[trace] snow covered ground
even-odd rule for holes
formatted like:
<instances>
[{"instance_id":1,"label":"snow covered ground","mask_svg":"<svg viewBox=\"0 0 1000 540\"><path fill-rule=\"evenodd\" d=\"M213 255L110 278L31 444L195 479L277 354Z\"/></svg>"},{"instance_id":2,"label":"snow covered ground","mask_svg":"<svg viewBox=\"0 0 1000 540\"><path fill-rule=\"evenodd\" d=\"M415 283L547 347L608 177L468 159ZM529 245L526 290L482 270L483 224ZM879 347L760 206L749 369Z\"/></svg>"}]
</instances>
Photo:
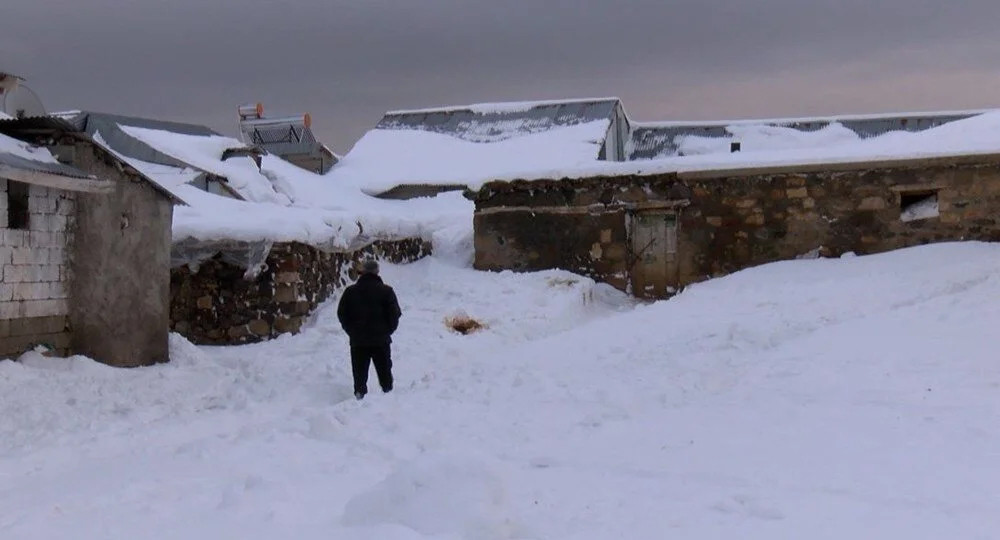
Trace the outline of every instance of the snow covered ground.
<instances>
[{"instance_id":1,"label":"snow covered ground","mask_svg":"<svg viewBox=\"0 0 1000 540\"><path fill-rule=\"evenodd\" d=\"M233 538L468 539L995 538L1000 526L1000 430L1000 370L995 329L1000 321L1000 245L963 243L926 246L877 256L792 261L763 266L691 287L673 300L638 306L616 292L565 272L483 274L436 259L385 269L385 277L397 290L405 313L395 346L396 392L352 400L345 341L330 305L318 312L302 334L242 347L198 348L174 336L171 365L120 371L77 358L69 362L30 356L0 366L0 538ZM450 332L442 321L462 309L489 327L468 337Z\"/></svg>"}]
</instances>

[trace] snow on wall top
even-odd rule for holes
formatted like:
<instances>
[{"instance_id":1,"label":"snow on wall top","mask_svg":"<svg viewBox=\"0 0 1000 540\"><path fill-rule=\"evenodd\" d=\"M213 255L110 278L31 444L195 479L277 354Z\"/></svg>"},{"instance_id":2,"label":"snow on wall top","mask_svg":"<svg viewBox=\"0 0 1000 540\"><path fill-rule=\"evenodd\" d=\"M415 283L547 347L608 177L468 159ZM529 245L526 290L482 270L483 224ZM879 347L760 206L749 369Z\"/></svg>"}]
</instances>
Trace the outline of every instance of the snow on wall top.
<instances>
[{"instance_id":1,"label":"snow on wall top","mask_svg":"<svg viewBox=\"0 0 1000 540\"><path fill-rule=\"evenodd\" d=\"M534 171L530 174L511 174L499 176L494 180L579 178L593 176L644 175L691 171L719 171L721 176L727 170L764 167L863 162L996 153L1000 152L1000 111L993 111L916 132L898 130L866 138L841 125L833 124L817 131L800 131L790 127L744 124L726 128L742 137L743 147L740 152L729 153L729 138L707 137L688 137L682 143L688 155L624 162L600 162L576 168L556 168Z\"/></svg>"},{"instance_id":2,"label":"snow on wall top","mask_svg":"<svg viewBox=\"0 0 1000 540\"><path fill-rule=\"evenodd\" d=\"M782 127L804 132L818 131L833 125L838 125L851 131L862 138L872 137L892 131L920 131L987 112L989 110L970 110L964 111L854 115L845 115L822 117L785 118L725 121L634 123L627 151L630 160L653 159L686 154L681 147L683 139L690 136L727 138L739 141L738 134L733 132L733 128L744 126L761 126Z\"/></svg>"},{"instance_id":3,"label":"snow on wall top","mask_svg":"<svg viewBox=\"0 0 1000 540\"><path fill-rule=\"evenodd\" d=\"M377 125L375 129L388 130L420 130L443 134L466 141L482 143L503 141L514 137L544 132L554 128L584 124L600 120L610 121L619 102L618 98L599 98L598 99L480 104L457 107L395 111L388 112Z\"/></svg>"}]
</instances>

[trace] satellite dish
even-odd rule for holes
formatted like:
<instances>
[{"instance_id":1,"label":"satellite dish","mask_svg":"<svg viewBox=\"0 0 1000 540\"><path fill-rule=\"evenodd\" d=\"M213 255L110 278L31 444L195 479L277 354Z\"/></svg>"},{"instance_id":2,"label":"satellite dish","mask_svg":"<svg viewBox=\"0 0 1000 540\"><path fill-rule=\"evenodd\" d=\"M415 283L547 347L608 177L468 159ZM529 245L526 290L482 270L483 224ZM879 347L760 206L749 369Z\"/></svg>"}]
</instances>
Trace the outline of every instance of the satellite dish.
<instances>
[{"instance_id":1,"label":"satellite dish","mask_svg":"<svg viewBox=\"0 0 1000 540\"><path fill-rule=\"evenodd\" d=\"M24 84L21 83L16 85L13 89L0 93L0 109L8 115L16 118L42 116L47 114L43 105L37 94Z\"/></svg>"}]
</instances>

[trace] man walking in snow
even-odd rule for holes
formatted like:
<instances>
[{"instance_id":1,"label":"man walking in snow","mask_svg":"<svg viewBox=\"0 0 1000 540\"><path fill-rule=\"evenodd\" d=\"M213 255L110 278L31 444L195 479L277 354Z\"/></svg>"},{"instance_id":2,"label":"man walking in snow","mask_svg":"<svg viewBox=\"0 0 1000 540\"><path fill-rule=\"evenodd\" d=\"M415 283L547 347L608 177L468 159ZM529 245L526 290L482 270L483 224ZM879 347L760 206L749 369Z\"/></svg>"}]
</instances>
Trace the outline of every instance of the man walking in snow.
<instances>
[{"instance_id":1,"label":"man walking in snow","mask_svg":"<svg viewBox=\"0 0 1000 540\"><path fill-rule=\"evenodd\" d=\"M369 259L362 262L361 273L357 281L345 290L338 305L338 320L350 339L351 356L355 397L360 400L367 394L367 383L370 363L374 364L378 379L383 392L390 392L393 387L391 355L391 336L397 328L401 312L395 293L391 287L384 284L379 275L379 266L376 261Z\"/></svg>"}]
</instances>

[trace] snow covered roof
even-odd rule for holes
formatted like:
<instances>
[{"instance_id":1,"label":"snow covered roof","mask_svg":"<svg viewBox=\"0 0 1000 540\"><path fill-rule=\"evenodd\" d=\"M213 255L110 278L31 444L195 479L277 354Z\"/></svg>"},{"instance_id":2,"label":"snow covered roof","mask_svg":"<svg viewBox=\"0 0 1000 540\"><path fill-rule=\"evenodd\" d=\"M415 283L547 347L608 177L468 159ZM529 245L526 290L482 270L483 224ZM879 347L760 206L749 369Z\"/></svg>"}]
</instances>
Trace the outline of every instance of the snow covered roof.
<instances>
[{"instance_id":1,"label":"snow covered roof","mask_svg":"<svg viewBox=\"0 0 1000 540\"><path fill-rule=\"evenodd\" d=\"M86 133L92 137L99 132L105 144L119 154L146 162L185 168L188 164L169 155L125 132L122 127L135 127L189 135L208 136L219 135L212 130L203 126L192 124L162 121L136 117L85 111L78 111L73 113L66 113L60 116L65 121L75 127L77 131Z\"/></svg>"},{"instance_id":2,"label":"snow covered roof","mask_svg":"<svg viewBox=\"0 0 1000 540\"><path fill-rule=\"evenodd\" d=\"M628 147L629 160L652 159L673 156L682 153L681 142L686 137L722 137L740 140L731 128L737 129L741 126L763 126L788 128L803 132L819 131L832 125L842 126L862 138L877 136L892 131L923 131L946 123L971 117L989 111L983 110L904 113L768 119L725 121L634 123Z\"/></svg>"},{"instance_id":3,"label":"snow covered roof","mask_svg":"<svg viewBox=\"0 0 1000 540\"><path fill-rule=\"evenodd\" d=\"M694 172L723 176L735 170L875 162L1000 153L1000 109L960 119L919 131L896 130L866 138L836 121L814 131L804 131L790 127L745 123L731 124L724 127L728 137L706 137L690 135L680 140L678 145L681 155L625 162L602 162L575 168L540 169L528 174L501 175L494 180L582 178L592 176L615 176ZM730 152L730 140L742 141L742 151Z\"/></svg>"},{"instance_id":4,"label":"snow covered roof","mask_svg":"<svg viewBox=\"0 0 1000 540\"><path fill-rule=\"evenodd\" d=\"M575 167L597 162L615 116L621 105L617 97L573 100L480 104L456 107L388 112L373 130L364 135L329 173L332 181L354 186L372 195L384 193L400 185L467 186L475 187L495 176L555 167Z\"/></svg>"},{"instance_id":5,"label":"snow covered roof","mask_svg":"<svg viewBox=\"0 0 1000 540\"><path fill-rule=\"evenodd\" d=\"M105 188L104 183L78 169L60 163L44 148L33 146L25 142L0 134L0 177L31 183L37 183L61 189L85 191L93 191Z\"/></svg>"},{"instance_id":6,"label":"snow covered roof","mask_svg":"<svg viewBox=\"0 0 1000 540\"><path fill-rule=\"evenodd\" d=\"M496 176L526 174L540 169L580 167L596 163L609 125L606 119L579 124L553 128L543 132L529 133L490 143L472 142L446 134L414 129L373 129L362 137L353 148L327 175L334 183L353 186L371 195L384 193L400 185L448 185L476 187Z\"/></svg>"},{"instance_id":7,"label":"snow covered roof","mask_svg":"<svg viewBox=\"0 0 1000 540\"><path fill-rule=\"evenodd\" d=\"M442 134L470 142L484 143L501 141L520 136L544 132L556 128L585 124L597 121L610 121L621 100L617 98L596 98L592 99L477 104L443 108L393 111L387 112L375 129L388 130L419 130Z\"/></svg>"}]
</instances>

